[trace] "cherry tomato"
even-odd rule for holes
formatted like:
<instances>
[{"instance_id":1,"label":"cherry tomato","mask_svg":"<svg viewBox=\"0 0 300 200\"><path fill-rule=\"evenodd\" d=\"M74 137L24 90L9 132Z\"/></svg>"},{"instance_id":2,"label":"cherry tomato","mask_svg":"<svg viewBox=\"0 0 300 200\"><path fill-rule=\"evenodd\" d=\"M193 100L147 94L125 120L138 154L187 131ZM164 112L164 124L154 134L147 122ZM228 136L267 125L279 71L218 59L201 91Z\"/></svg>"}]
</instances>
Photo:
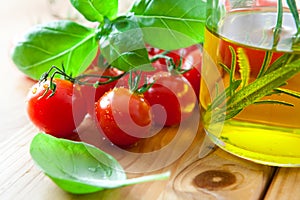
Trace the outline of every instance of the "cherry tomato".
<instances>
[{"instance_id":1,"label":"cherry tomato","mask_svg":"<svg viewBox=\"0 0 300 200\"><path fill-rule=\"evenodd\" d=\"M99 130L104 133L109 140L114 144L118 146L125 147L132 145L137 142L141 138L145 137L149 134L151 125L151 113L149 104L142 95L136 94L131 92L127 88L119 87L115 87L115 88L106 93L96 102L95 109L98 125L99 123Z\"/></svg>"},{"instance_id":2,"label":"cherry tomato","mask_svg":"<svg viewBox=\"0 0 300 200\"><path fill-rule=\"evenodd\" d=\"M94 114L94 106L96 101L98 101L103 94L108 91L115 87L118 81L119 80L116 80L111 82L95 87L92 85L82 85L82 93L86 102L87 111L93 118ZM103 70L96 66L92 67L83 74L90 75L108 76L115 77L123 73L119 70L115 68L110 67ZM83 80L80 80L92 84L98 82L96 81L103 82L104 82L108 80L107 78L95 77L88 77Z\"/></svg>"},{"instance_id":3,"label":"cherry tomato","mask_svg":"<svg viewBox=\"0 0 300 200\"><path fill-rule=\"evenodd\" d=\"M56 89L55 93L51 97L52 91L49 87L51 82L47 81L34 84L30 90L27 97L27 112L30 119L37 127L46 133L50 134L56 137L69 138L75 133L76 125L80 123L83 119L86 113L85 104L81 95L80 91L78 87L74 87L73 83L69 81L60 79L54 79L53 81L56 85Z\"/></svg>"},{"instance_id":4,"label":"cherry tomato","mask_svg":"<svg viewBox=\"0 0 300 200\"><path fill-rule=\"evenodd\" d=\"M182 65L182 69L187 70L189 70L187 72L183 73L183 75L189 82L193 88L197 98L199 100L200 85L201 75L202 58L202 54L200 50L201 49L195 49L187 54L184 61Z\"/></svg>"},{"instance_id":5,"label":"cherry tomato","mask_svg":"<svg viewBox=\"0 0 300 200\"><path fill-rule=\"evenodd\" d=\"M194 91L192 87L189 83L182 75L178 74L174 75L169 72L159 72L153 76L152 79L154 83L151 88L144 93L145 99L149 102L152 107L153 117L153 121L158 124L166 126L170 126L179 124L183 120L187 119L192 113L196 104L197 100ZM153 105L161 105L159 106L155 106ZM162 110L162 106L163 108L165 111Z\"/></svg>"},{"instance_id":6,"label":"cherry tomato","mask_svg":"<svg viewBox=\"0 0 300 200\"><path fill-rule=\"evenodd\" d=\"M200 87L201 70L202 58L202 53L198 46L194 45L192 46L171 51L169 53L165 54L170 57L174 62L176 66L182 68L180 69L188 70L187 72L183 73L183 76L189 81L193 88L198 99ZM156 70L156 72L161 71L168 71L166 64L166 60L162 58L153 63L153 65ZM147 47L150 58L158 54L163 53L163 50L151 47L148 45ZM181 62L181 67L180 64L180 60Z\"/></svg>"}]
</instances>

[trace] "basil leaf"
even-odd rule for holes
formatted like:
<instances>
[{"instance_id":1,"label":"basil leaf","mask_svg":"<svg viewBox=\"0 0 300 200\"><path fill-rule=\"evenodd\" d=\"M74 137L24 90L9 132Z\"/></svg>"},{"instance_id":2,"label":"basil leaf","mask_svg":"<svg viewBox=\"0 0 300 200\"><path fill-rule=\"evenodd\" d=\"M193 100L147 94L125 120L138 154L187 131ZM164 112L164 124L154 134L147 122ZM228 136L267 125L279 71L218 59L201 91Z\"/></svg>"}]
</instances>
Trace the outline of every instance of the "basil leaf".
<instances>
[{"instance_id":1,"label":"basil leaf","mask_svg":"<svg viewBox=\"0 0 300 200\"><path fill-rule=\"evenodd\" d=\"M133 17L120 17L109 24L103 27L104 30L101 30L102 34L102 38L100 40L100 48L102 54L111 65L119 69L124 71L128 71L137 69L148 70L152 70L153 68L149 59L147 50L143 38L143 34L138 24Z\"/></svg>"},{"instance_id":2,"label":"basil leaf","mask_svg":"<svg viewBox=\"0 0 300 200\"><path fill-rule=\"evenodd\" d=\"M99 22L103 22L104 18L104 16L110 19L114 19L117 15L118 11L118 0L71 0L71 4L88 20L93 22L97 21Z\"/></svg>"},{"instance_id":3,"label":"basil leaf","mask_svg":"<svg viewBox=\"0 0 300 200\"><path fill-rule=\"evenodd\" d=\"M186 47L204 41L204 31L206 16L206 2L201 0L180 0L176 1L172 0L138 0L130 10L136 16L144 34L145 41L155 47L168 50L176 49Z\"/></svg>"},{"instance_id":4,"label":"basil leaf","mask_svg":"<svg viewBox=\"0 0 300 200\"><path fill-rule=\"evenodd\" d=\"M25 74L34 79L39 79L44 72L54 65L61 68L63 63L67 74L76 76L86 69L96 55L98 48L98 44L95 35L96 35L94 29L88 28L71 21L64 20L60 20L36 26L26 34L24 36L23 40L20 40L15 46L12 53L12 58L17 67Z\"/></svg>"},{"instance_id":5,"label":"basil leaf","mask_svg":"<svg viewBox=\"0 0 300 200\"><path fill-rule=\"evenodd\" d=\"M30 153L33 159L40 169L62 189L68 192L78 194L83 194L95 192L105 189L114 188L150 181L167 179L170 175L169 172L130 179L126 179L126 175L121 165L112 156L91 145L81 142L76 142L64 139L60 139L43 133L38 133L33 139L30 146Z\"/></svg>"}]
</instances>

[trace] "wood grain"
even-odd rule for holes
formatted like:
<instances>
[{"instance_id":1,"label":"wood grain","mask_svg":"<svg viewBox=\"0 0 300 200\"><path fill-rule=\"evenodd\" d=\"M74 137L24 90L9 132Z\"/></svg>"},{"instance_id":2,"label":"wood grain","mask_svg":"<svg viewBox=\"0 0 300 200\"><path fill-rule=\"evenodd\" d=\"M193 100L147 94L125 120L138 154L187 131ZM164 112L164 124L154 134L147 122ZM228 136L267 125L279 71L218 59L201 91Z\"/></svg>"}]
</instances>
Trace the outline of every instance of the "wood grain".
<instances>
[{"instance_id":1,"label":"wood grain","mask_svg":"<svg viewBox=\"0 0 300 200\"><path fill-rule=\"evenodd\" d=\"M173 179L168 191L167 189L164 194L164 199L228 199L232 200L237 199L259 199L263 196L267 186L267 184L272 176L273 168L252 163L245 160L238 159L219 149L218 149L211 154L203 159L197 160L184 169L177 173L177 174Z\"/></svg>"},{"instance_id":2,"label":"wood grain","mask_svg":"<svg viewBox=\"0 0 300 200\"><path fill-rule=\"evenodd\" d=\"M300 169L298 168L279 168L270 186L266 195L265 200L279 200L277 199L284 200L298 200L300 197L300 189L299 191L300 185Z\"/></svg>"}]
</instances>

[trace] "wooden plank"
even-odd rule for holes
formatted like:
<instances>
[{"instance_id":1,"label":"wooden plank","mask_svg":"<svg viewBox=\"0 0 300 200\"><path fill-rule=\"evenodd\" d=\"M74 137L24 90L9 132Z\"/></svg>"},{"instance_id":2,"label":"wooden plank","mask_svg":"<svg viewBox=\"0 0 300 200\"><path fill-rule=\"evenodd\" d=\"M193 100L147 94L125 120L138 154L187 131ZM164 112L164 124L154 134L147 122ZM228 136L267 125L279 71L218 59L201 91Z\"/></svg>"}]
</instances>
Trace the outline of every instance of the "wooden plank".
<instances>
[{"instance_id":1,"label":"wooden plank","mask_svg":"<svg viewBox=\"0 0 300 200\"><path fill-rule=\"evenodd\" d=\"M227 153L220 149L218 149L211 154L203 159L197 160L182 170L181 169L169 184L168 190L164 192L164 199L228 199L232 200L237 199L237 200L244 199L258 199L262 197L271 178L273 173L273 168L257 164L238 158Z\"/></svg>"},{"instance_id":2,"label":"wooden plank","mask_svg":"<svg viewBox=\"0 0 300 200\"><path fill-rule=\"evenodd\" d=\"M284 200L298 200L300 196L300 192L299 187L300 189L300 168L279 168L270 186L266 195L265 200L279 200L277 199Z\"/></svg>"},{"instance_id":3,"label":"wooden plank","mask_svg":"<svg viewBox=\"0 0 300 200\"><path fill-rule=\"evenodd\" d=\"M204 134L201 128L191 144L185 153L173 163L155 171L144 173L132 173L132 167L144 167L144 163L122 155L121 154L118 158L128 172L129 177L139 176L145 174L157 173L168 170L172 171L172 176L170 180L153 182L135 185L113 190L108 190L88 195L73 195L66 193L61 190L47 177L38 170L34 165L28 152L31 139L37 131L28 121L23 113L24 109L24 105L20 104L18 108L19 113L22 117L19 123L23 123L23 128L19 129L16 133L19 137L13 137L7 140L0 150L1 160L5 160L1 165L1 180L0 199L92 199L123 199L127 200L138 199L184 199L182 198L197 199L202 196L205 199L239 199L239 197L252 197L249 199L256 199L263 193L265 185L272 173L272 168L252 163L238 158L218 149L202 159L198 159L198 152L204 137ZM165 128L154 137L146 139L141 142L136 146L129 150L136 153L140 152L145 153L156 151L169 144L177 130L176 126L169 128ZM200 183L196 184L194 182L195 176L206 174L201 180L211 176L212 171L223 172L219 176L208 179L205 183L210 180L213 185ZM153 164L164 162L162 155L152 160ZM186 129L183 136L191 135L190 130ZM85 135L97 145L102 145L86 135ZM90 133L93 126L87 126L91 129L83 129ZM185 142L187 140L183 137L181 141ZM8 113L9 118L13 116ZM195 123L191 121L188 123Z\"/></svg>"}]
</instances>

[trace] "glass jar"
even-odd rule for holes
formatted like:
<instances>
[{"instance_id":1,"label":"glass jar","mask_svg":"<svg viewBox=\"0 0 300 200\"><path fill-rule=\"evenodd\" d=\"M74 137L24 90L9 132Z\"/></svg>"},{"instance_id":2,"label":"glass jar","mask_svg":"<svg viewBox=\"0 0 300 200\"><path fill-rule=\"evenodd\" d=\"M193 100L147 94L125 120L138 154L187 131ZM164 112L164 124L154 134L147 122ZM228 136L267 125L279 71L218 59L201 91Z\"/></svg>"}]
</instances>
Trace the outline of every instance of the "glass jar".
<instances>
[{"instance_id":1,"label":"glass jar","mask_svg":"<svg viewBox=\"0 0 300 200\"><path fill-rule=\"evenodd\" d=\"M207 15L203 55L202 78L200 95L201 115L205 130L210 139L219 147L235 155L263 164L275 166L300 166L300 66L300 58L299 37L300 27L297 5L300 9L299 1L287 5L285 0L281 1L273 0L207 0Z\"/></svg>"}]
</instances>

